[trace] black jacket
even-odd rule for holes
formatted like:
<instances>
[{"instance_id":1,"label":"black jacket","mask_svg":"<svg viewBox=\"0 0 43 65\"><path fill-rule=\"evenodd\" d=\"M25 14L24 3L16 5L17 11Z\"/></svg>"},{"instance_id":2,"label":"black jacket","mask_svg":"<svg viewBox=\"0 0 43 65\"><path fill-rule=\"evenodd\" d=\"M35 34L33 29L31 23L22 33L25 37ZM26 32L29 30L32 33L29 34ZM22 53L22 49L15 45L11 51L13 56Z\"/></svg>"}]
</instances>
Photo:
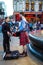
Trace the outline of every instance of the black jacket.
<instances>
[{"instance_id":1,"label":"black jacket","mask_svg":"<svg viewBox=\"0 0 43 65\"><path fill-rule=\"evenodd\" d=\"M11 32L10 29L10 24L6 22L3 24L2 23L2 28L3 38L5 39L9 39L10 37L7 33L7 31Z\"/></svg>"}]
</instances>

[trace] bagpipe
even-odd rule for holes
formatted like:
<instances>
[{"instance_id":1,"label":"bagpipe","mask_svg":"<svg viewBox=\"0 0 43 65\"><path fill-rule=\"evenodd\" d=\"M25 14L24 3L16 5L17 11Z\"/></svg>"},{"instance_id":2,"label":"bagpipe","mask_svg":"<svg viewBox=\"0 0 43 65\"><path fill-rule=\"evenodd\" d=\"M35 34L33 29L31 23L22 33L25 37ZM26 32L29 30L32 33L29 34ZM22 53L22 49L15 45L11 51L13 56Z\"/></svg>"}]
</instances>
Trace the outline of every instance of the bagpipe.
<instances>
[{"instance_id":1,"label":"bagpipe","mask_svg":"<svg viewBox=\"0 0 43 65\"><path fill-rule=\"evenodd\" d=\"M12 32L12 36L17 36L17 38L20 34L19 30L18 32L19 24L20 23L16 22L10 27L10 31Z\"/></svg>"}]
</instances>

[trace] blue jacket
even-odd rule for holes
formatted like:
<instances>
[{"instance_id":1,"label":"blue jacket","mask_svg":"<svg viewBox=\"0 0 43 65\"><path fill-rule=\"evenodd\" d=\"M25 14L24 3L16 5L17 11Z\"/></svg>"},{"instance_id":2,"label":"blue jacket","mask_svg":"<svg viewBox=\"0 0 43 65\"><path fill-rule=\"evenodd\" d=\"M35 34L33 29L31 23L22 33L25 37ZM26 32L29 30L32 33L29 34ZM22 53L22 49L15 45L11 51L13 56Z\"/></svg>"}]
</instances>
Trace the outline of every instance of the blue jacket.
<instances>
[{"instance_id":1,"label":"blue jacket","mask_svg":"<svg viewBox=\"0 0 43 65\"><path fill-rule=\"evenodd\" d=\"M19 25L19 31L27 31L27 23L23 20L19 21L22 23Z\"/></svg>"}]
</instances>

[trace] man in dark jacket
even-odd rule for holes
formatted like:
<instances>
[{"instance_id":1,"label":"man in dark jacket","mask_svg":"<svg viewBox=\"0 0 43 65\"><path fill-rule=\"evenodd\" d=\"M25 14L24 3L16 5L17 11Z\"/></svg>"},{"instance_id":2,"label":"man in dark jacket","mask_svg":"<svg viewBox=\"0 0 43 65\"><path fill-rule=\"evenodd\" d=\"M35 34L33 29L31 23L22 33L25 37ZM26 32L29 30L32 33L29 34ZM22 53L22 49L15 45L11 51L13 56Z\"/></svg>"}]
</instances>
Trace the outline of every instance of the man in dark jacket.
<instances>
[{"instance_id":1,"label":"man in dark jacket","mask_svg":"<svg viewBox=\"0 0 43 65\"><path fill-rule=\"evenodd\" d=\"M5 22L6 23L2 24L2 28L3 38L3 44L4 52L7 53L10 51L10 46L9 42L11 33L10 28L10 24L8 22L10 21L9 17L5 17Z\"/></svg>"}]
</instances>

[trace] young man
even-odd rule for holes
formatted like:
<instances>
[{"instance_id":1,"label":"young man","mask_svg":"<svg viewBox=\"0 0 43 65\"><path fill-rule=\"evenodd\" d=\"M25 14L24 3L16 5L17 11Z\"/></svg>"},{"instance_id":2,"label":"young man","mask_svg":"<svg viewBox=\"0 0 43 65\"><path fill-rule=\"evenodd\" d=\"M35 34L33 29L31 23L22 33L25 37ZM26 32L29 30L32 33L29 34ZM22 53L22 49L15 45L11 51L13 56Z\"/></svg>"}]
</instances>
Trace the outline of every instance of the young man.
<instances>
[{"instance_id":1,"label":"young man","mask_svg":"<svg viewBox=\"0 0 43 65\"><path fill-rule=\"evenodd\" d=\"M8 22L10 21L9 17L5 17L5 22L6 23L2 24L2 28L3 38L3 42L4 54L4 56L6 52L7 54L10 50L10 46L9 42L11 33L10 28L10 24Z\"/></svg>"}]
</instances>

